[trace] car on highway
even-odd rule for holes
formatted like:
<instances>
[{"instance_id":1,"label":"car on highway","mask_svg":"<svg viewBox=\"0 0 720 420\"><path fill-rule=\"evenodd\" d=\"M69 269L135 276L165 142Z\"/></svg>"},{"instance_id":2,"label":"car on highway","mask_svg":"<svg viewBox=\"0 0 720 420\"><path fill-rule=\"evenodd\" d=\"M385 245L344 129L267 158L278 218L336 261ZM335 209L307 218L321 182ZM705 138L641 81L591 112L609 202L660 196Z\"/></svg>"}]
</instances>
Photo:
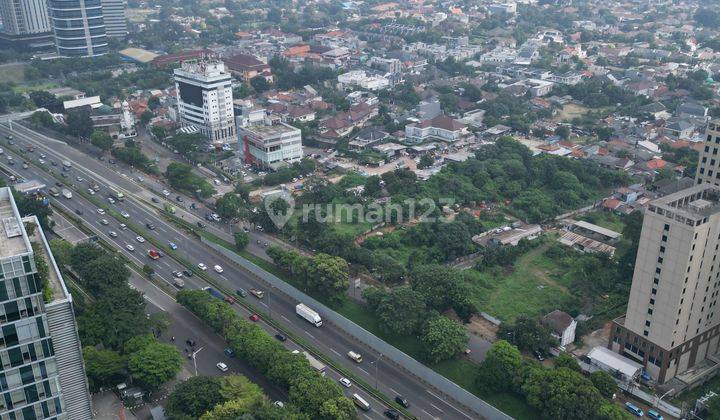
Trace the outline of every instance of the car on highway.
<instances>
[{"instance_id":1,"label":"car on highway","mask_svg":"<svg viewBox=\"0 0 720 420\"><path fill-rule=\"evenodd\" d=\"M39 164L43 165L45 164L45 160L41 159L38 160Z\"/></svg>"},{"instance_id":2,"label":"car on highway","mask_svg":"<svg viewBox=\"0 0 720 420\"><path fill-rule=\"evenodd\" d=\"M385 416L391 419L396 420L400 418L400 415L398 411L394 409L390 409L390 408L386 410L385 409L384 414Z\"/></svg>"},{"instance_id":3,"label":"car on highway","mask_svg":"<svg viewBox=\"0 0 720 420\"><path fill-rule=\"evenodd\" d=\"M108 197L107 200L110 204L115 204L115 199L111 198L113 197Z\"/></svg>"},{"instance_id":4,"label":"car on highway","mask_svg":"<svg viewBox=\"0 0 720 420\"><path fill-rule=\"evenodd\" d=\"M406 408L409 408L410 406L410 405L407 399L400 395L397 395L395 398L395 402L401 405Z\"/></svg>"},{"instance_id":5,"label":"car on highway","mask_svg":"<svg viewBox=\"0 0 720 420\"><path fill-rule=\"evenodd\" d=\"M153 230L155 229L155 225L151 223L150 224L149 222L145 224L146 228L150 229L148 230Z\"/></svg>"},{"instance_id":6,"label":"car on highway","mask_svg":"<svg viewBox=\"0 0 720 420\"><path fill-rule=\"evenodd\" d=\"M179 278L183 276L182 272L178 271L173 271L172 274L174 277Z\"/></svg>"},{"instance_id":7,"label":"car on highway","mask_svg":"<svg viewBox=\"0 0 720 420\"><path fill-rule=\"evenodd\" d=\"M103 225L109 225L109 221L108 220L103 218L104 219L100 219L99 222Z\"/></svg>"},{"instance_id":8,"label":"car on highway","mask_svg":"<svg viewBox=\"0 0 720 420\"><path fill-rule=\"evenodd\" d=\"M193 272L189 270L183 270L182 273L187 277L191 277L193 276Z\"/></svg>"},{"instance_id":9,"label":"car on highway","mask_svg":"<svg viewBox=\"0 0 720 420\"><path fill-rule=\"evenodd\" d=\"M28 169L29 167L29 166L27 163L23 163L22 167L24 168L22 169Z\"/></svg>"},{"instance_id":10,"label":"car on highway","mask_svg":"<svg viewBox=\"0 0 720 420\"><path fill-rule=\"evenodd\" d=\"M244 289L240 288L238 289L236 289L236 294L240 296L241 297L247 297L247 293Z\"/></svg>"},{"instance_id":11,"label":"car on highway","mask_svg":"<svg viewBox=\"0 0 720 420\"><path fill-rule=\"evenodd\" d=\"M229 368L228 367L225 363L219 362L216 365L216 366L219 370L223 372L227 372Z\"/></svg>"},{"instance_id":12,"label":"car on highway","mask_svg":"<svg viewBox=\"0 0 720 420\"><path fill-rule=\"evenodd\" d=\"M206 269L207 271L207 266L203 263L198 263L197 267L201 270L205 271Z\"/></svg>"},{"instance_id":13,"label":"car on highway","mask_svg":"<svg viewBox=\"0 0 720 420\"><path fill-rule=\"evenodd\" d=\"M78 215L82 215L85 213L80 209L76 209L75 212Z\"/></svg>"},{"instance_id":14,"label":"car on highway","mask_svg":"<svg viewBox=\"0 0 720 420\"><path fill-rule=\"evenodd\" d=\"M200 228L205 228L206 225L199 221L198 220L197 225Z\"/></svg>"},{"instance_id":15,"label":"car on highway","mask_svg":"<svg viewBox=\"0 0 720 420\"><path fill-rule=\"evenodd\" d=\"M223 269L220 265L214 265L214 270L218 273L223 273L224 270Z\"/></svg>"},{"instance_id":16,"label":"car on highway","mask_svg":"<svg viewBox=\"0 0 720 420\"><path fill-rule=\"evenodd\" d=\"M350 380L344 377L341 377L338 382L347 388L348 388L352 386L352 384Z\"/></svg>"},{"instance_id":17,"label":"car on highway","mask_svg":"<svg viewBox=\"0 0 720 420\"><path fill-rule=\"evenodd\" d=\"M278 333L276 335L275 333L275 338L282 342L284 342L288 339L287 338L284 334Z\"/></svg>"},{"instance_id":18,"label":"car on highway","mask_svg":"<svg viewBox=\"0 0 720 420\"><path fill-rule=\"evenodd\" d=\"M125 211L121 211L121 215L125 218L129 218L130 217L129 213L128 213Z\"/></svg>"},{"instance_id":19,"label":"car on highway","mask_svg":"<svg viewBox=\"0 0 720 420\"><path fill-rule=\"evenodd\" d=\"M126 230L127 228L127 226L123 223L122 222L119 226L121 230Z\"/></svg>"},{"instance_id":20,"label":"car on highway","mask_svg":"<svg viewBox=\"0 0 720 420\"><path fill-rule=\"evenodd\" d=\"M136 238L137 242L142 243L144 243L146 239L141 236L137 236Z\"/></svg>"},{"instance_id":21,"label":"car on highway","mask_svg":"<svg viewBox=\"0 0 720 420\"><path fill-rule=\"evenodd\" d=\"M170 193L168 190L164 189L163 191L162 189L162 194L167 197L168 195L169 197Z\"/></svg>"},{"instance_id":22,"label":"car on highway","mask_svg":"<svg viewBox=\"0 0 720 420\"><path fill-rule=\"evenodd\" d=\"M145 179L141 176L138 176L136 179L138 180L136 181L143 182L144 180Z\"/></svg>"},{"instance_id":23,"label":"car on highway","mask_svg":"<svg viewBox=\"0 0 720 420\"><path fill-rule=\"evenodd\" d=\"M126 244L125 248L129 251L132 252L135 250L134 246L130 244Z\"/></svg>"},{"instance_id":24,"label":"car on highway","mask_svg":"<svg viewBox=\"0 0 720 420\"><path fill-rule=\"evenodd\" d=\"M152 197L151 200L154 203L158 203L161 201L156 197Z\"/></svg>"},{"instance_id":25,"label":"car on highway","mask_svg":"<svg viewBox=\"0 0 720 420\"><path fill-rule=\"evenodd\" d=\"M235 354L234 350L228 347L229 348L226 348L222 351L224 352L226 356L230 357L234 357L235 355Z\"/></svg>"},{"instance_id":26,"label":"car on highway","mask_svg":"<svg viewBox=\"0 0 720 420\"><path fill-rule=\"evenodd\" d=\"M53 160L51 160L50 163L52 166L57 166L57 162L56 162Z\"/></svg>"},{"instance_id":27,"label":"car on highway","mask_svg":"<svg viewBox=\"0 0 720 420\"><path fill-rule=\"evenodd\" d=\"M5 136L7 137L6 138L9 140L13 140L13 136L9 134Z\"/></svg>"},{"instance_id":28,"label":"car on highway","mask_svg":"<svg viewBox=\"0 0 720 420\"><path fill-rule=\"evenodd\" d=\"M178 247L177 246L174 242L169 242L168 244L171 249L173 250L177 250Z\"/></svg>"},{"instance_id":29,"label":"car on highway","mask_svg":"<svg viewBox=\"0 0 720 420\"><path fill-rule=\"evenodd\" d=\"M40 158L42 159L46 159L48 157L44 154L40 154Z\"/></svg>"},{"instance_id":30,"label":"car on highway","mask_svg":"<svg viewBox=\"0 0 720 420\"><path fill-rule=\"evenodd\" d=\"M109 236L114 238L118 237L118 236L117 232L111 230L111 231L108 232Z\"/></svg>"},{"instance_id":31,"label":"car on highway","mask_svg":"<svg viewBox=\"0 0 720 420\"><path fill-rule=\"evenodd\" d=\"M81 182L85 181L84 180L82 177L78 176L76 176L76 181Z\"/></svg>"},{"instance_id":32,"label":"car on highway","mask_svg":"<svg viewBox=\"0 0 720 420\"><path fill-rule=\"evenodd\" d=\"M176 197L176 201L181 202L183 202L184 201L182 197L179 195L177 196Z\"/></svg>"},{"instance_id":33,"label":"car on highway","mask_svg":"<svg viewBox=\"0 0 720 420\"><path fill-rule=\"evenodd\" d=\"M88 194L93 195L95 194L95 191L89 188L87 190Z\"/></svg>"},{"instance_id":34,"label":"car on highway","mask_svg":"<svg viewBox=\"0 0 720 420\"><path fill-rule=\"evenodd\" d=\"M249 318L251 321L258 322L259 320L259 316L256 314L251 314L249 317Z\"/></svg>"},{"instance_id":35,"label":"car on highway","mask_svg":"<svg viewBox=\"0 0 720 420\"><path fill-rule=\"evenodd\" d=\"M96 210L98 214L103 215L105 214L105 211L103 209L99 208Z\"/></svg>"}]
</instances>

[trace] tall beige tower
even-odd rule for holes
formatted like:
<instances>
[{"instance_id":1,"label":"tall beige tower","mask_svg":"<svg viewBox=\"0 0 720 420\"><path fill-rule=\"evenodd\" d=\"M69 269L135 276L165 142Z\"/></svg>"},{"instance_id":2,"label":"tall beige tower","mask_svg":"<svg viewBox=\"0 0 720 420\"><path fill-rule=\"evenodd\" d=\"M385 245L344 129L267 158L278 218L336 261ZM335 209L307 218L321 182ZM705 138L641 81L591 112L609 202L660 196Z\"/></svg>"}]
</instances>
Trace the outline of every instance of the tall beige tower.
<instances>
[{"instance_id":1,"label":"tall beige tower","mask_svg":"<svg viewBox=\"0 0 720 420\"><path fill-rule=\"evenodd\" d=\"M706 183L714 185L720 185L720 120L713 120L708 123L705 134L706 134L703 149L700 154L696 177L696 184Z\"/></svg>"},{"instance_id":2,"label":"tall beige tower","mask_svg":"<svg viewBox=\"0 0 720 420\"><path fill-rule=\"evenodd\" d=\"M694 374L701 370L703 361L718 353L720 311L716 308L720 287L720 262L716 259L720 246L720 187L702 182L698 185L652 201L645 213L626 316L614 320L609 345L612 349L643 364L647 372L656 380L663 383L693 368Z\"/></svg>"}]
</instances>

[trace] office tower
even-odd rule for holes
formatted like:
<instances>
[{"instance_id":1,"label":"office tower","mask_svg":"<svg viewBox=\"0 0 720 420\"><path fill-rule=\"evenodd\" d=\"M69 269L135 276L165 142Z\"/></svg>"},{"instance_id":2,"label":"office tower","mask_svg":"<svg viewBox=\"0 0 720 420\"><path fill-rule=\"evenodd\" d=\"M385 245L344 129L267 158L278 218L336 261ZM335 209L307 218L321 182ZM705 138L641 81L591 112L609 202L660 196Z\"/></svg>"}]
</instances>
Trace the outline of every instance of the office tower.
<instances>
[{"instance_id":1,"label":"office tower","mask_svg":"<svg viewBox=\"0 0 720 420\"><path fill-rule=\"evenodd\" d=\"M658 382L663 383L675 377L688 381L696 380L701 377L706 359L718 353L720 311L716 308L720 283L720 262L717 257L720 246L720 187L704 183L651 201L645 212L626 315L613 321L609 347L644 365L646 371Z\"/></svg>"},{"instance_id":2,"label":"office tower","mask_svg":"<svg viewBox=\"0 0 720 420\"><path fill-rule=\"evenodd\" d=\"M2 364L0 368L0 419L46 419L89 420L93 418L89 391L85 374L80 342L74 317L72 299L52 255L50 248L35 216L21 218L9 188L0 188L0 305L0 360Z\"/></svg>"},{"instance_id":3,"label":"office tower","mask_svg":"<svg viewBox=\"0 0 720 420\"><path fill-rule=\"evenodd\" d=\"M0 0L0 17L3 23L2 30L0 30L0 40L3 44L20 49L28 49L32 50L46 48L51 48L53 45L50 21L46 4L44 0Z\"/></svg>"},{"instance_id":4,"label":"office tower","mask_svg":"<svg viewBox=\"0 0 720 420\"><path fill-rule=\"evenodd\" d=\"M127 1L125 0L101 0L103 14L107 37L112 38L125 38L128 33L126 13Z\"/></svg>"},{"instance_id":5,"label":"office tower","mask_svg":"<svg viewBox=\"0 0 720 420\"><path fill-rule=\"evenodd\" d=\"M215 59L202 59L197 61L184 62L181 67L174 70L174 78L176 86L179 121L183 127L195 127L213 143L217 145L237 142L235 127L232 92L232 82L231 75L226 71L223 62Z\"/></svg>"},{"instance_id":6,"label":"office tower","mask_svg":"<svg viewBox=\"0 0 720 420\"><path fill-rule=\"evenodd\" d=\"M700 155L700 159L697 170L696 179L696 184L707 183L715 185L720 185L720 156L718 153L720 150L720 120L714 120L709 122L705 132L706 136L703 146L703 150Z\"/></svg>"},{"instance_id":7,"label":"office tower","mask_svg":"<svg viewBox=\"0 0 720 420\"><path fill-rule=\"evenodd\" d=\"M94 56L102 55L108 52L108 44L101 0L47 0L58 54L63 57Z\"/></svg>"}]
</instances>

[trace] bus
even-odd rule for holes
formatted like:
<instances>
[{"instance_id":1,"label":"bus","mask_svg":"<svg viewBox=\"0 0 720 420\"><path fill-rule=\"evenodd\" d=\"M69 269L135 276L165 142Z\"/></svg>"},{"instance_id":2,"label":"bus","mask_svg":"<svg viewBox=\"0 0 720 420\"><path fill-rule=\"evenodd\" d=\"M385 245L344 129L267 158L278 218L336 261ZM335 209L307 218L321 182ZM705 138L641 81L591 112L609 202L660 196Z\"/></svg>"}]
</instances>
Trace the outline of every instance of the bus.
<instances>
[{"instance_id":1,"label":"bus","mask_svg":"<svg viewBox=\"0 0 720 420\"><path fill-rule=\"evenodd\" d=\"M355 393L355 394L352 395L353 402L360 408L364 411L368 411L371 409L371 405L365 400L362 397Z\"/></svg>"}]
</instances>

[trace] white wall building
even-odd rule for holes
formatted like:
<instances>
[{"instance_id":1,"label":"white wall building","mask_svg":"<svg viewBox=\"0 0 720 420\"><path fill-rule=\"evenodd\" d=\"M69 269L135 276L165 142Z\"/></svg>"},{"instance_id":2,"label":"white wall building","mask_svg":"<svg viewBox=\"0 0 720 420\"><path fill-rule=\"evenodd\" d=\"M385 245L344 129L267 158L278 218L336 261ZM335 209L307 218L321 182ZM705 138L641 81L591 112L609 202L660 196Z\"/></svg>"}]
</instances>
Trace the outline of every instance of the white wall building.
<instances>
[{"instance_id":1,"label":"white wall building","mask_svg":"<svg viewBox=\"0 0 720 420\"><path fill-rule=\"evenodd\" d=\"M127 0L101 0L107 37L116 38L125 38L128 33L126 12L127 4Z\"/></svg>"},{"instance_id":2,"label":"white wall building","mask_svg":"<svg viewBox=\"0 0 720 420\"><path fill-rule=\"evenodd\" d=\"M286 164L299 161L303 156L301 130L284 123L272 125L255 125L238 128L238 134L242 140L240 154L244 156L246 162L265 167L276 169Z\"/></svg>"},{"instance_id":3,"label":"white wall building","mask_svg":"<svg viewBox=\"0 0 720 420\"><path fill-rule=\"evenodd\" d=\"M338 76L338 83L342 89L348 86L357 86L363 89L372 91L385 89L390 86L390 82L387 78L380 76L368 76L364 70L354 70Z\"/></svg>"},{"instance_id":4,"label":"white wall building","mask_svg":"<svg viewBox=\"0 0 720 420\"><path fill-rule=\"evenodd\" d=\"M223 62L218 60L202 60L183 63L181 67L174 70L174 76L178 108L178 119L182 126L196 126L213 144L235 143L237 139L233 106L232 87L232 79L230 73L226 72Z\"/></svg>"}]
</instances>

